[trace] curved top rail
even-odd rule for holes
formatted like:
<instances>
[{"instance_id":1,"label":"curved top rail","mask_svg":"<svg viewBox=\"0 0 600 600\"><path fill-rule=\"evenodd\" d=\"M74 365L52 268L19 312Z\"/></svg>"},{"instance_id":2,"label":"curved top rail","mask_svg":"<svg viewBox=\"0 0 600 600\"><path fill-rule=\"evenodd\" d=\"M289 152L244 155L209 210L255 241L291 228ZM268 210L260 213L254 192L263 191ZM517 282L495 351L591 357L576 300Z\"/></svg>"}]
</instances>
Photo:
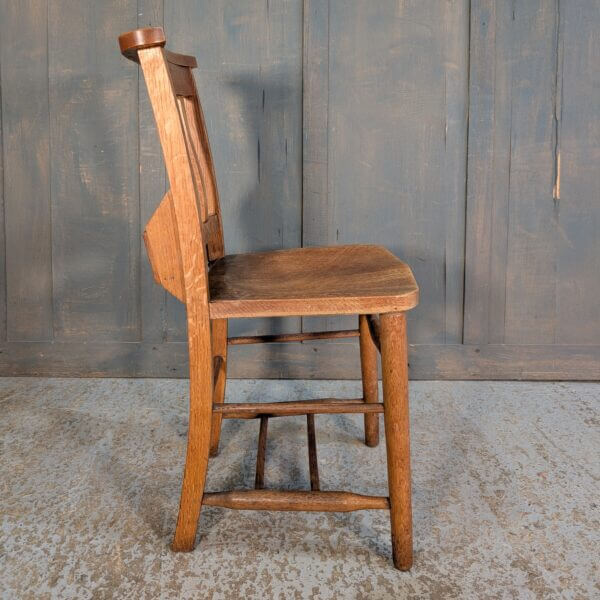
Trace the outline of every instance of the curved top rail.
<instances>
[{"instance_id":1,"label":"curved top rail","mask_svg":"<svg viewBox=\"0 0 600 600\"><path fill-rule=\"evenodd\" d=\"M158 46L164 47L166 42L166 37L161 27L149 27L134 30L124 33L119 36L119 44L121 52L125 57L135 62L139 62L138 51L147 48ZM176 53L171 51L165 50L164 54L165 58L169 63L185 67L193 68L197 68L197 62L195 57Z\"/></svg>"},{"instance_id":2,"label":"curved top rail","mask_svg":"<svg viewBox=\"0 0 600 600\"><path fill-rule=\"evenodd\" d=\"M135 62L139 62L138 53L139 50L155 46L164 46L166 42L166 38L162 27L148 27L134 30L121 34L118 39L121 52L125 57Z\"/></svg>"}]
</instances>

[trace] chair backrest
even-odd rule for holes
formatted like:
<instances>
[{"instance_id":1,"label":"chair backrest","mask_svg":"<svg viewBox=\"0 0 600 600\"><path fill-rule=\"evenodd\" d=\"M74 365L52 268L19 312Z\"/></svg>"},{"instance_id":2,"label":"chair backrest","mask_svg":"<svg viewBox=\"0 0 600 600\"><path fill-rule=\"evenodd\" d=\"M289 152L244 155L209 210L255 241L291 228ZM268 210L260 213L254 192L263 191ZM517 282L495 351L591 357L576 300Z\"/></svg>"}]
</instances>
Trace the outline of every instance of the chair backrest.
<instances>
[{"instance_id":1,"label":"chair backrest","mask_svg":"<svg viewBox=\"0 0 600 600\"><path fill-rule=\"evenodd\" d=\"M155 277L165 288L187 304L185 274L197 285L200 278L205 295L209 292L206 277L207 266L224 255L222 221L215 173L204 119L192 71L197 65L195 57L173 53L165 49L165 36L162 28L144 28L125 33L118 38L122 54L141 65L156 120L171 188L146 227L145 240Z\"/></svg>"},{"instance_id":2,"label":"chair backrest","mask_svg":"<svg viewBox=\"0 0 600 600\"><path fill-rule=\"evenodd\" d=\"M170 184L170 188L146 227L144 237L156 281L186 304L190 371L190 432L198 419L210 419L213 384L213 365L209 300L208 269L211 262L223 256L224 252L221 217L215 175L204 121L191 69L197 66L195 58L176 54L164 49L166 39L162 28L143 28L119 36L120 51L129 59L141 64L156 122ZM198 442L190 437L192 447Z\"/></svg>"}]
</instances>

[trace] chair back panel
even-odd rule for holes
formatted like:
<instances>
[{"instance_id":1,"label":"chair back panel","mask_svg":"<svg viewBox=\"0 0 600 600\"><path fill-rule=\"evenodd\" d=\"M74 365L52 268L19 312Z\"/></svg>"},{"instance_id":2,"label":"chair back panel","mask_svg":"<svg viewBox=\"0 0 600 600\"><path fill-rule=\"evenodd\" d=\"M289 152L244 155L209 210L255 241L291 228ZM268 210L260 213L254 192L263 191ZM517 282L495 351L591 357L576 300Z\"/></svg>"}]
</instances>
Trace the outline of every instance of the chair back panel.
<instances>
[{"instance_id":1,"label":"chair back panel","mask_svg":"<svg viewBox=\"0 0 600 600\"><path fill-rule=\"evenodd\" d=\"M211 220L211 225L202 229L205 235L204 242L209 263L224 256L224 248L221 213L213 161L201 105L193 76L191 63L195 64L195 59L163 50L177 102L178 111L184 133L195 188L199 214L204 225ZM187 59L188 65L180 64Z\"/></svg>"}]
</instances>

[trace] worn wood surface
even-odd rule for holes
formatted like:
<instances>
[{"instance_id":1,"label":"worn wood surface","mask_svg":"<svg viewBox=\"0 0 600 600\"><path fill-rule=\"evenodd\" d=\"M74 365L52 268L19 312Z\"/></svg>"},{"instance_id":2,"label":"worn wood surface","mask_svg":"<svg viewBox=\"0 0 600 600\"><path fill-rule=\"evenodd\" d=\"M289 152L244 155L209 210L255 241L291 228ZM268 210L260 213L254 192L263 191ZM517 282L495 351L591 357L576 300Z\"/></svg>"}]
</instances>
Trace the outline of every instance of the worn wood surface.
<instances>
[{"instance_id":1,"label":"worn wood surface","mask_svg":"<svg viewBox=\"0 0 600 600\"><path fill-rule=\"evenodd\" d=\"M162 25L181 41L180 50L199 56L196 80L204 107L222 199L227 250L235 252L349 242L384 243L413 267L421 289L421 305L408 317L412 377L599 379L600 318L598 256L598 100L595 91L600 76L599 5L593 0L574 3L453 0L442 4L391 1L346 3L339 0L275 0L254 5L225 0L144 0L93 4L61 0L57 2L6 2L0 4L1 186L0 221L0 373L29 374L186 376L185 309L153 281L140 233L167 190L162 157L145 86L137 70L117 53L115 35L138 26ZM310 377L360 377L358 348L351 342L232 348L231 376ZM300 331L300 320L267 318L231 322L231 336ZM303 330L355 327L326 316L303 319Z\"/></svg>"},{"instance_id":2,"label":"worn wood surface","mask_svg":"<svg viewBox=\"0 0 600 600\"><path fill-rule=\"evenodd\" d=\"M233 490L226 492L217 492L205 493L203 502L205 505L244 510L306 511L323 511L346 512L369 509L389 509L389 500L385 497L367 496L348 492L326 491L285 491L263 490Z\"/></svg>"},{"instance_id":3,"label":"worn wood surface","mask_svg":"<svg viewBox=\"0 0 600 600\"><path fill-rule=\"evenodd\" d=\"M348 245L319 248L304 248L258 253L228 255L214 263L209 273L210 289L210 313L213 318L268 316L372 313L409 310L418 304L419 290L409 267L383 247L370 245Z\"/></svg>"},{"instance_id":4,"label":"worn wood surface","mask_svg":"<svg viewBox=\"0 0 600 600\"><path fill-rule=\"evenodd\" d=\"M360 336L359 341L363 396L365 402L372 403L378 402L378 379L377 356L377 348L373 340L369 327L368 315L361 314L359 317L359 326ZM378 445L379 439L379 419L378 415L364 414L365 442L367 446L374 447Z\"/></svg>"},{"instance_id":5,"label":"worn wood surface","mask_svg":"<svg viewBox=\"0 0 600 600\"><path fill-rule=\"evenodd\" d=\"M187 317L190 387L188 440L179 511L172 547L176 552L193 550L211 442L211 430L214 383L211 327L208 304L207 248L203 242L201 215L208 212L208 198L201 193L199 181L194 179L190 139L192 130L201 124L180 119L179 98L174 95L171 67L168 56L159 45L153 45L152 29L146 29L137 56L143 71L156 122L170 185L170 195L184 287L183 294ZM129 50L121 44L122 51L130 57ZM206 160L210 161L210 153L206 144ZM192 86L190 93L196 92Z\"/></svg>"},{"instance_id":6,"label":"worn wood surface","mask_svg":"<svg viewBox=\"0 0 600 600\"><path fill-rule=\"evenodd\" d=\"M267 415L271 417L284 416L292 416L308 414L325 414L366 413L378 414L383 412L383 403L366 403L361 399L349 399L325 398L323 399L264 403L266 402L250 403L224 403L213 407L214 414L221 414L224 418L247 419L253 419Z\"/></svg>"},{"instance_id":7,"label":"worn wood surface","mask_svg":"<svg viewBox=\"0 0 600 600\"><path fill-rule=\"evenodd\" d=\"M412 536L411 480L409 411L406 318L403 313L394 314L388 313L381 316L382 335L381 340L382 382L384 402L384 424L385 428L391 525L392 550L394 565L401 570L410 570L413 558Z\"/></svg>"}]
</instances>

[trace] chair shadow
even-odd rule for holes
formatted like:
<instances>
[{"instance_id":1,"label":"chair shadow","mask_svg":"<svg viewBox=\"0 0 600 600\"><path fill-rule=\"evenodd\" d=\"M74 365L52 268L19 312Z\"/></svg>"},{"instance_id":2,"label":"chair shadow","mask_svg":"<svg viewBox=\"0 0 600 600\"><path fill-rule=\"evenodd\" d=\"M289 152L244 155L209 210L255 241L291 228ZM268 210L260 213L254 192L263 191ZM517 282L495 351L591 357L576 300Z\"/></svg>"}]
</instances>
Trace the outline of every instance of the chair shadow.
<instances>
[{"instance_id":1,"label":"chair shadow","mask_svg":"<svg viewBox=\"0 0 600 600\"><path fill-rule=\"evenodd\" d=\"M295 90L280 77L263 75L239 74L225 80L225 84L240 100L242 108L240 113L248 118L243 119L244 156L255 157L252 162L256 169L254 183L244 191L236 205L235 228L235 239L232 238L233 229L227 227L227 206L223 206L226 247L236 252L256 252L285 248L281 226L277 226L279 243L275 245L272 227L276 226L274 219L281 211L281 199L277 193L281 178L287 177L287 173L277 174L274 170L281 164L280 145L282 135L272 125L283 122ZM251 335L300 331L299 318L264 317L248 319L235 319L230 321L231 335ZM290 367L285 356L276 345L266 344L259 350L263 364L276 360L279 371L284 372Z\"/></svg>"}]
</instances>

